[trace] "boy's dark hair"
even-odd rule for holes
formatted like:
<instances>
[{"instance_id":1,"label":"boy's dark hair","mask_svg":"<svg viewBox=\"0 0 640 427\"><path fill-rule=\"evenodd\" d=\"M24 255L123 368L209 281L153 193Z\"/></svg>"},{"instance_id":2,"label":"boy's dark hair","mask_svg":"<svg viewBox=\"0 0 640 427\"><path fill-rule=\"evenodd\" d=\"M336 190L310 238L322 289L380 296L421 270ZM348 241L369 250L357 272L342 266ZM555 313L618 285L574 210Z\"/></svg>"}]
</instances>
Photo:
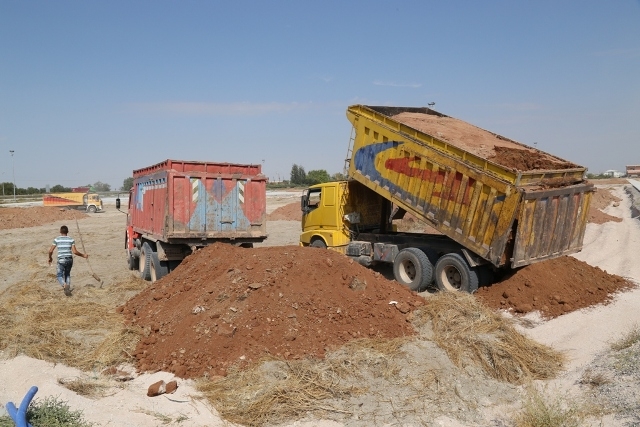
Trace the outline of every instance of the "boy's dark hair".
<instances>
[{"instance_id":1,"label":"boy's dark hair","mask_svg":"<svg viewBox=\"0 0 640 427\"><path fill-rule=\"evenodd\" d=\"M68 227L64 225L62 227L61 225L60 232L62 234L68 234Z\"/></svg>"}]
</instances>

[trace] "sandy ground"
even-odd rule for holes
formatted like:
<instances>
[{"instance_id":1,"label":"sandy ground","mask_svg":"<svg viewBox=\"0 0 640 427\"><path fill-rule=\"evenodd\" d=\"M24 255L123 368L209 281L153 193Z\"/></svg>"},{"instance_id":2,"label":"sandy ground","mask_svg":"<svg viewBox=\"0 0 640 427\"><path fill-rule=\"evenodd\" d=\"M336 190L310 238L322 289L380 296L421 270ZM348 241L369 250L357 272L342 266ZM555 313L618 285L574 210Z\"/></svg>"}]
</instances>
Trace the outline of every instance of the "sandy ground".
<instances>
[{"instance_id":1,"label":"sandy ground","mask_svg":"<svg viewBox=\"0 0 640 427\"><path fill-rule=\"evenodd\" d=\"M186 419L181 425L198 426L227 426L232 425L220 419L215 410L199 399L192 382L181 380L177 393L150 398L145 395L148 386L159 379L170 381L174 375L161 372L143 375L112 389L109 395L96 401L78 395L59 384L60 379L86 377L87 373L69 367L23 357L0 361L0 402L3 406L10 401L18 404L31 386L39 386L37 397L54 396L66 401L73 410L81 410L87 420L102 426L130 426L151 427ZM535 339L567 353L569 360L565 374L545 384L561 393L574 394L578 392L576 381L590 364L614 341L640 322L640 290L636 289L617 296L612 304L570 313L548 321L542 321L534 315L529 315L530 325L522 331ZM631 218L629 198L621 185L613 186L616 195L623 201L606 209L608 214L622 218L621 222L587 225L584 250L575 257L590 264L640 283L640 265L637 261L640 250L640 221ZM127 277L132 273L127 270L122 250L125 216L109 204L105 212L78 221L87 252L91 254L90 265L79 259L73 272L75 286L98 286L91 275L92 270L103 279L103 287ZM56 286L54 269L46 264L46 252L61 223L49 225L0 231L0 259L6 263L13 263L23 268L7 269L0 280L0 290L29 281ZM262 245L271 246L296 244L300 229L297 221L270 221L268 225L269 238ZM435 419L432 425L455 426L497 425L489 420L510 411L511 407L486 405L486 424L462 424L446 416ZM268 213L297 199L299 193L285 194L278 193L268 196ZM336 426L343 425L332 421L295 422L291 426ZM608 416L592 425L623 426L623 422ZM75 223L68 223L72 235L76 233Z\"/></svg>"}]
</instances>

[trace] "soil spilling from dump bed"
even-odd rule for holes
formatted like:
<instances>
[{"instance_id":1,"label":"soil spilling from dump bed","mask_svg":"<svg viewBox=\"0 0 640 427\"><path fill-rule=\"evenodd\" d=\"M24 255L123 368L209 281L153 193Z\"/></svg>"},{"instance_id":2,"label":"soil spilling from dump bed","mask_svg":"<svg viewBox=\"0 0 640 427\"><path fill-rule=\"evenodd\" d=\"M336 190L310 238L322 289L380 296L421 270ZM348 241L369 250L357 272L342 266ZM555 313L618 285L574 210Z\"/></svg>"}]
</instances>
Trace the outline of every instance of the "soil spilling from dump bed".
<instances>
[{"instance_id":1,"label":"soil spilling from dump bed","mask_svg":"<svg viewBox=\"0 0 640 427\"><path fill-rule=\"evenodd\" d=\"M609 274L602 270L569 256L559 258L548 260L520 268L510 276L488 287L481 287L476 294L479 299L490 307L497 309L503 309L519 314L525 314L537 310L545 318L553 318L569 312L603 303L609 303L615 293L637 286L619 276Z\"/></svg>"},{"instance_id":2,"label":"soil spilling from dump bed","mask_svg":"<svg viewBox=\"0 0 640 427\"><path fill-rule=\"evenodd\" d=\"M359 265L343 255L333 251L292 246L245 249L223 244L214 244L191 255L172 273L154 284L119 308L131 323L143 329L145 335L135 351L139 371L165 370L185 379L205 375L224 375L232 365L243 367L269 356L291 359L323 357L326 351L357 338L390 338L413 335L414 331L407 317L411 310L424 304L424 299L396 282L385 279L382 275Z\"/></svg>"},{"instance_id":3,"label":"soil spilling from dump bed","mask_svg":"<svg viewBox=\"0 0 640 427\"><path fill-rule=\"evenodd\" d=\"M58 207L30 207L26 208L18 207L11 207L7 208L0 208L0 229L8 229L33 227L51 223L58 221L80 219L88 216L86 213L75 210L71 210ZM73 229L68 224L69 230Z\"/></svg>"},{"instance_id":4,"label":"soil spilling from dump bed","mask_svg":"<svg viewBox=\"0 0 640 427\"><path fill-rule=\"evenodd\" d=\"M578 166L536 149L528 147L455 118L419 113L404 112L391 117L397 121L478 156L492 161L506 168L521 171L544 170L560 170L574 168Z\"/></svg>"}]
</instances>

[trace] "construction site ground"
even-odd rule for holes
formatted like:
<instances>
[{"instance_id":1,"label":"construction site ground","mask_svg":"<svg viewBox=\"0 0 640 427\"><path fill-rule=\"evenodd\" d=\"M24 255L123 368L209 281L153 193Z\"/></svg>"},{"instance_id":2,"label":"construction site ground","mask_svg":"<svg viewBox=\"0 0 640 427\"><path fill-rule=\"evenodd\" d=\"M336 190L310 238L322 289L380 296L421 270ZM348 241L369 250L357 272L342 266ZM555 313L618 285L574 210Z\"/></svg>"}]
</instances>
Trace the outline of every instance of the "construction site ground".
<instances>
[{"instance_id":1,"label":"construction site ground","mask_svg":"<svg viewBox=\"0 0 640 427\"><path fill-rule=\"evenodd\" d=\"M5 358L0 363L0 403L19 402L31 385L40 387L39 395L60 395L97 425L122 426L128 425L151 426L163 424L159 420L196 426L229 425L198 393L193 382L200 378L218 378L262 364L267 360L298 361L324 358L358 339L389 340L420 335L411 322L414 311L428 305L436 290L414 293L394 282L389 268L367 269L335 252L297 246L300 229L299 191L269 193L268 198L268 239L251 250L216 244L189 256L173 273L152 285L138 280L128 268L123 250L125 215L109 204L103 213L93 214L42 207L0 208L0 258L6 266L0 281L0 301L14 301L18 292L37 292L39 298L73 307L108 298L111 312L142 337L132 350L127 382L118 383L98 398L86 398L65 387L62 379L100 375L103 366L96 372L66 366L52 356L37 358L10 354L11 343L0 337L0 349ZM637 257L640 252L640 220L631 218L632 200L623 183L600 184L592 202L584 249L581 253L527 266L489 287L481 287L474 297L481 303L513 320L522 333L567 355L567 362L558 378L535 382L558 396L594 397L612 400L610 407L629 406L626 397L639 407L635 393L640 392L640 373L626 373L631 389L597 389L585 383L585 373L601 372L608 376L617 375L608 362L609 345L639 324L640 274ZM381 388L374 379L361 378L374 391L351 398L344 413L310 412L282 424L335 426L398 425L509 426L523 401L523 385L493 379L468 365L455 363L430 340L419 339L409 353L397 359L404 361L401 373ZM73 270L73 295L66 298L55 280L55 267L47 266L47 250L61 225L67 225L80 250L91 254L88 261L77 258ZM621 409L591 415L586 425L622 426L639 420ZM147 397L147 387L158 380L178 380L178 390L170 396ZM406 379L433 375L438 379L429 389L414 390ZM426 225L408 216L400 225L411 232L425 229ZM9 329L16 312L0 309L0 322ZM100 340L99 326L94 333L81 335L85 341Z\"/></svg>"}]
</instances>

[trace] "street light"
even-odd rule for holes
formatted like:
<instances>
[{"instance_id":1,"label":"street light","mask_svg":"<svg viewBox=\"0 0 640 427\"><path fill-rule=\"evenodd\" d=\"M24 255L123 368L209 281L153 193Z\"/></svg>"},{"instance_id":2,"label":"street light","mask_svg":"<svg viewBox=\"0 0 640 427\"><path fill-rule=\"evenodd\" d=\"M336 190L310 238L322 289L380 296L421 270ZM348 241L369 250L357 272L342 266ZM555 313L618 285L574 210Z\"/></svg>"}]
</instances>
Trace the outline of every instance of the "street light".
<instances>
[{"instance_id":1,"label":"street light","mask_svg":"<svg viewBox=\"0 0 640 427\"><path fill-rule=\"evenodd\" d=\"M14 202L16 202L16 192L15 177L15 173L14 156L14 150L10 150L11 155L12 159L13 177L13 188L14 198Z\"/></svg>"}]
</instances>

